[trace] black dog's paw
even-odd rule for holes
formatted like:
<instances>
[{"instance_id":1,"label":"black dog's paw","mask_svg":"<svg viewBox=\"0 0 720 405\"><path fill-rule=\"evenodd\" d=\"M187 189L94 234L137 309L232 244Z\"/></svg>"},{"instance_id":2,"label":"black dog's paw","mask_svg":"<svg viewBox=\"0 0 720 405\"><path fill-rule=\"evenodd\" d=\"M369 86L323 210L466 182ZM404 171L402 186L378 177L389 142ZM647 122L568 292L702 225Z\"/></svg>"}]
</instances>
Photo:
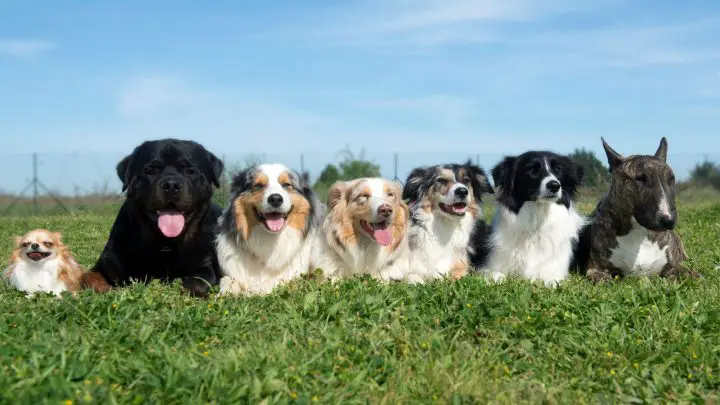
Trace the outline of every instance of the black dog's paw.
<instances>
[{"instance_id":1,"label":"black dog's paw","mask_svg":"<svg viewBox=\"0 0 720 405\"><path fill-rule=\"evenodd\" d=\"M183 286L188 292L192 296L200 298L204 298L208 297L210 291L210 287L209 283L205 280L195 277L187 277L183 279Z\"/></svg>"}]
</instances>

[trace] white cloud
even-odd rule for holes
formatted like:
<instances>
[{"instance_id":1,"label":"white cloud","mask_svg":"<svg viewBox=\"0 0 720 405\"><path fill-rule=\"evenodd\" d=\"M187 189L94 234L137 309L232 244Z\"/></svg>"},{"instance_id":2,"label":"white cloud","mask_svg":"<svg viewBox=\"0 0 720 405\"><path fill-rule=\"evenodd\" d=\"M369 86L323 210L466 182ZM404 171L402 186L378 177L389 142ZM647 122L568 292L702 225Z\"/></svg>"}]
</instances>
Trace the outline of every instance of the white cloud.
<instances>
[{"instance_id":1,"label":"white cloud","mask_svg":"<svg viewBox=\"0 0 720 405\"><path fill-rule=\"evenodd\" d=\"M51 42L39 40L12 38L0 38L0 55L5 55L13 57L24 58L33 57L52 50L56 48L55 44Z\"/></svg>"},{"instance_id":2,"label":"white cloud","mask_svg":"<svg viewBox=\"0 0 720 405\"><path fill-rule=\"evenodd\" d=\"M118 109L124 117L140 117L155 116L168 113L177 113L192 107L201 101L202 95L190 89L184 81L176 77L159 75L131 78L117 93Z\"/></svg>"},{"instance_id":3,"label":"white cloud","mask_svg":"<svg viewBox=\"0 0 720 405\"><path fill-rule=\"evenodd\" d=\"M513 23L526 23L540 20L565 13L577 11L581 9L576 2L567 0L397 0L365 2L361 6L348 8L327 17L326 20L331 21L331 26L322 30L325 38L333 44L346 45L366 45L379 48L388 47L422 48L439 46L454 43L479 43L499 41L505 35L502 25ZM585 5L581 8L587 9L614 3L620 0L602 0L591 6Z\"/></svg>"}]
</instances>

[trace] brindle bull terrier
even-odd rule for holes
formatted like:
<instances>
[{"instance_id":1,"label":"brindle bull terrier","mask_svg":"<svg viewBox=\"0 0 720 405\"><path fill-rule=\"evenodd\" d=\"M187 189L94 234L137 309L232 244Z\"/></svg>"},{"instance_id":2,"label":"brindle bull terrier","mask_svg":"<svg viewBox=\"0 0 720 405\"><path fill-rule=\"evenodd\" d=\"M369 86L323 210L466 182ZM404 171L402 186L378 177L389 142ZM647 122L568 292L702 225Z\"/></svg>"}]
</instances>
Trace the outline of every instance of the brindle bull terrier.
<instances>
[{"instance_id":1,"label":"brindle bull terrier","mask_svg":"<svg viewBox=\"0 0 720 405\"><path fill-rule=\"evenodd\" d=\"M592 222L584 230L584 240L590 247L586 265L586 276L593 281L606 281L615 276L633 276L658 275L671 279L682 277L700 277L699 273L684 266L682 262L688 258L681 240L674 230L677 222L677 213L675 201L675 175L666 162L667 152L667 140L663 137L654 155L635 155L624 157L615 151L601 138L608 159L612 180L609 190L601 200L591 215Z\"/></svg>"}]
</instances>

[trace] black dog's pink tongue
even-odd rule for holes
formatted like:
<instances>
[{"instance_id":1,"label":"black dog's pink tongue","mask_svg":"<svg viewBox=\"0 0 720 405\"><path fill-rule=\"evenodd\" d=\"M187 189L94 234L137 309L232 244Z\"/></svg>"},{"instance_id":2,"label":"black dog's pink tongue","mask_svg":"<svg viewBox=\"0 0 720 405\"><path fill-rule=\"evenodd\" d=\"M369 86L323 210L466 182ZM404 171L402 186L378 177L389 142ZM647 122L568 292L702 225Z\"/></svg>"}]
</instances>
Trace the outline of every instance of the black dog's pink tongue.
<instances>
[{"instance_id":1,"label":"black dog's pink tongue","mask_svg":"<svg viewBox=\"0 0 720 405\"><path fill-rule=\"evenodd\" d=\"M158 211L158 226L165 237L172 238L177 237L183 230L185 223L185 219L182 213L174 210L170 210L166 211Z\"/></svg>"}]
</instances>

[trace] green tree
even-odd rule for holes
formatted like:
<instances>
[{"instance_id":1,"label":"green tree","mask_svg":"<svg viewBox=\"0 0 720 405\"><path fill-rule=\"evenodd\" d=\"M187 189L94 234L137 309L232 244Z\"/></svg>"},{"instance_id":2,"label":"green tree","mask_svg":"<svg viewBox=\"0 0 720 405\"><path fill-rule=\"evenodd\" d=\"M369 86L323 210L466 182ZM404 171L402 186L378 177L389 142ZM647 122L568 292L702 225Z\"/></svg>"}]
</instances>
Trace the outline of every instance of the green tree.
<instances>
[{"instance_id":1,"label":"green tree","mask_svg":"<svg viewBox=\"0 0 720 405\"><path fill-rule=\"evenodd\" d=\"M593 188L605 187L609 184L611 177L608 167L604 165L602 161L591 151L584 148L576 149L568 156L572 159L583 165L585 173L584 185L588 187Z\"/></svg>"},{"instance_id":2,"label":"green tree","mask_svg":"<svg viewBox=\"0 0 720 405\"><path fill-rule=\"evenodd\" d=\"M323 201L326 198L328 189L337 181L346 181L364 177L381 177L380 166L366 159L364 151L362 151L357 156L347 147L338 153L342 158L338 165L328 164L321 173L318 179L313 186L314 190Z\"/></svg>"},{"instance_id":3,"label":"green tree","mask_svg":"<svg viewBox=\"0 0 720 405\"><path fill-rule=\"evenodd\" d=\"M720 165L705 159L703 162L696 164L694 168L691 170L690 177L691 182L699 185L708 186L712 186L719 190L720 190Z\"/></svg>"}]
</instances>

